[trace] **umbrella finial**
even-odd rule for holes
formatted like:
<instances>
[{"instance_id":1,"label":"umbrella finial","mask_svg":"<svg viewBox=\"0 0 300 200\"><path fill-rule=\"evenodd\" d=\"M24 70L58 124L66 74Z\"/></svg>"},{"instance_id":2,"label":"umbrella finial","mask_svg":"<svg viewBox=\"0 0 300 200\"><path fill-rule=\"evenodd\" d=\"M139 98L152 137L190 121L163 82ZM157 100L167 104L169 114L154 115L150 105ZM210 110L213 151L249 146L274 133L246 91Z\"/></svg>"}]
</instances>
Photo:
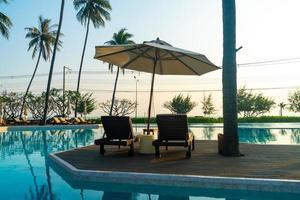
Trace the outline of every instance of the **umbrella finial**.
<instances>
[{"instance_id":1,"label":"umbrella finial","mask_svg":"<svg viewBox=\"0 0 300 200\"><path fill-rule=\"evenodd\" d=\"M159 37L158 36L156 40L159 41L160 41Z\"/></svg>"}]
</instances>

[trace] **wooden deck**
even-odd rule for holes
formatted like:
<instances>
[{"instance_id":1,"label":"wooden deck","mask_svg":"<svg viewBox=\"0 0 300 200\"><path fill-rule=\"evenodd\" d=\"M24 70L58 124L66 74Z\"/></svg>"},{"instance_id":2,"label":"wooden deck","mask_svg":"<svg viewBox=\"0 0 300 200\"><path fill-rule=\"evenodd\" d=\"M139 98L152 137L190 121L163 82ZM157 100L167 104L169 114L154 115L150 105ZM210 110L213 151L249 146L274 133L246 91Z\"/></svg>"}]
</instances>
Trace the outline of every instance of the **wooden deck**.
<instances>
[{"instance_id":1,"label":"wooden deck","mask_svg":"<svg viewBox=\"0 0 300 200\"><path fill-rule=\"evenodd\" d=\"M284 145L264 145L242 144L240 146L241 152L246 155L243 157L223 157L217 154L217 141L196 141L196 150L192 152L192 159L185 159L185 150L182 148L170 148L166 152L162 146L162 158L157 159L152 155L141 155L137 153L132 157L127 157L127 148L106 147L107 152L105 156L99 155L99 147L94 145L56 154L59 157L72 165L78 169L88 170L111 171L151 173L177 174L184 175L222 176L231 177L265 178L276 179L287 179L300 180L300 146Z\"/></svg>"}]
</instances>

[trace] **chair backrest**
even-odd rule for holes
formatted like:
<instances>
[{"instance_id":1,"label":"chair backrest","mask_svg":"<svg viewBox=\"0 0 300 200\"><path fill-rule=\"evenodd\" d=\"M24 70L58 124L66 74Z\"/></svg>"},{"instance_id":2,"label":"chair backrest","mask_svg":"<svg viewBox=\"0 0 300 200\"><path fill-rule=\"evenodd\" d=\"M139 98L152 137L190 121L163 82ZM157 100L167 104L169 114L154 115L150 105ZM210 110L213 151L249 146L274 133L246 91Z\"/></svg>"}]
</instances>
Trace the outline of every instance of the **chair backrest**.
<instances>
[{"instance_id":1,"label":"chair backrest","mask_svg":"<svg viewBox=\"0 0 300 200\"><path fill-rule=\"evenodd\" d=\"M83 123L86 123L87 122L84 118L80 117L77 118Z\"/></svg>"},{"instance_id":2,"label":"chair backrest","mask_svg":"<svg viewBox=\"0 0 300 200\"><path fill-rule=\"evenodd\" d=\"M101 116L101 121L107 138L110 139L131 139L133 138L133 134L132 123L131 118L127 116Z\"/></svg>"},{"instance_id":3,"label":"chair backrest","mask_svg":"<svg viewBox=\"0 0 300 200\"><path fill-rule=\"evenodd\" d=\"M67 123L66 119L62 117L58 117L59 120L63 123Z\"/></svg>"},{"instance_id":4,"label":"chair backrest","mask_svg":"<svg viewBox=\"0 0 300 200\"><path fill-rule=\"evenodd\" d=\"M74 117L76 118L73 118L73 122L80 123L81 123L81 121L78 117Z\"/></svg>"},{"instance_id":5,"label":"chair backrest","mask_svg":"<svg viewBox=\"0 0 300 200\"><path fill-rule=\"evenodd\" d=\"M53 117L52 119L55 125L56 124L60 124L62 122L57 118L59 117Z\"/></svg>"},{"instance_id":6,"label":"chair backrest","mask_svg":"<svg viewBox=\"0 0 300 200\"><path fill-rule=\"evenodd\" d=\"M161 115L157 115L158 135L158 139L161 140L187 140L188 138L188 128L187 115L183 114L159 114Z\"/></svg>"}]
</instances>

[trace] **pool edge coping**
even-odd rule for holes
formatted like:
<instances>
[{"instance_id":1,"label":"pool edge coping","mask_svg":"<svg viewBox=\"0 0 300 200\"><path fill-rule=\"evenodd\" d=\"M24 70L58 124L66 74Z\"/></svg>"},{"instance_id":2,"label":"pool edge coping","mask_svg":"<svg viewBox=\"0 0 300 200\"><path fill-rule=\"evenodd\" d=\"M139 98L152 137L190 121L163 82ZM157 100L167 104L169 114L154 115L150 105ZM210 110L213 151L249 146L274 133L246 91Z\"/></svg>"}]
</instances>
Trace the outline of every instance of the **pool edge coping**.
<instances>
[{"instance_id":1,"label":"pool edge coping","mask_svg":"<svg viewBox=\"0 0 300 200\"><path fill-rule=\"evenodd\" d=\"M54 154L60 153L62 152L57 152L49 155L49 157L55 163L68 172L71 176L72 180L78 181L99 182L117 183L140 184L149 184L163 186L190 187L194 188L215 189L221 189L244 190L249 191L272 192L283 192L300 194L300 180L284 179L276 179L254 178L232 177L211 176L191 175L166 174L154 173L127 172L115 171L86 170L76 168L71 164Z\"/></svg>"}]
</instances>

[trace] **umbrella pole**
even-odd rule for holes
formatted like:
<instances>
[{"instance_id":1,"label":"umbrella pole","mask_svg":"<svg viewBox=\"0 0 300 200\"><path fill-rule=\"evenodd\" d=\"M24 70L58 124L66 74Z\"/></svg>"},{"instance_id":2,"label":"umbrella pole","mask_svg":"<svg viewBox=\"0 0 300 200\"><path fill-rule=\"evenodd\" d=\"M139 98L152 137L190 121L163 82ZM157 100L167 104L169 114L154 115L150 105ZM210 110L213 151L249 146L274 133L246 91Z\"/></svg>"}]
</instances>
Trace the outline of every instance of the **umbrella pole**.
<instances>
[{"instance_id":1,"label":"umbrella pole","mask_svg":"<svg viewBox=\"0 0 300 200\"><path fill-rule=\"evenodd\" d=\"M147 134L150 134L150 125L151 109L153 95L153 91L154 83L155 73L157 61L157 59L155 59L154 62L152 77L151 87L150 94L150 98L148 110L147 128Z\"/></svg>"}]
</instances>

